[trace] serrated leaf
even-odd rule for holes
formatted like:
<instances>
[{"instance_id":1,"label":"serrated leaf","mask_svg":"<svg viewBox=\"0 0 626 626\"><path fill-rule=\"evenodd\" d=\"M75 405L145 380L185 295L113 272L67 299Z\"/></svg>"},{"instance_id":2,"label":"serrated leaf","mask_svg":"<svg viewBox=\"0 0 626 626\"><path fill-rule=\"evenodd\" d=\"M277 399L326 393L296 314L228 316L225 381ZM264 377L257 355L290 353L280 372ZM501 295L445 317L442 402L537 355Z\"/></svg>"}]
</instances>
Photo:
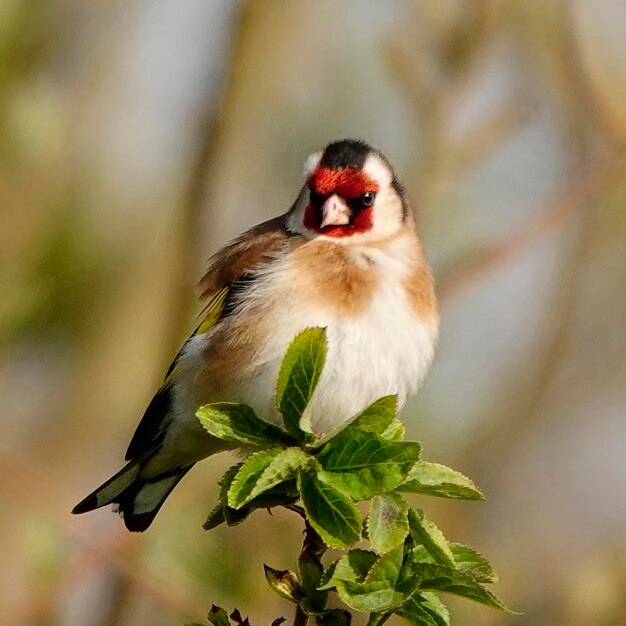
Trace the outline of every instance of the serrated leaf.
<instances>
[{"instance_id":1,"label":"serrated leaf","mask_svg":"<svg viewBox=\"0 0 626 626\"><path fill-rule=\"evenodd\" d=\"M450 593L464 597L497 609L511 613L499 599L471 576L462 572L441 565L426 563L419 563L419 572L422 578L421 589Z\"/></svg>"},{"instance_id":2,"label":"serrated leaf","mask_svg":"<svg viewBox=\"0 0 626 626\"><path fill-rule=\"evenodd\" d=\"M425 518L421 513L414 510L410 510L408 516L410 530L413 537L417 542L421 543L437 562L450 567L455 567L455 563L453 555L448 542L440 529L431 521Z\"/></svg>"},{"instance_id":3,"label":"serrated leaf","mask_svg":"<svg viewBox=\"0 0 626 626\"><path fill-rule=\"evenodd\" d=\"M285 599L297 604L302 596L302 589L295 573L288 570L276 570L264 564L265 577L270 587L279 595Z\"/></svg>"},{"instance_id":4,"label":"serrated leaf","mask_svg":"<svg viewBox=\"0 0 626 626\"><path fill-rule=\"evenodd\" d=\"M378 435L382 433L391 423L396 418L397 412L397 395L390 395L379 398L371 404L359 414L350 420L345 426L345 430L351 430L356 429Z\"/></svg>"},{"instance_id":5,"label":"serrated leaf","mask_svg":"<svg viewBox=\"0 0 626 626\"><path fill-rule=\"evenodd\" d=\"M410 580L401 576L403 565L403 545L378 558L370 568L362 583L338 579L335 575L335 586L340 597L347 605L356 610L374 612L389 610L405 602L415 591L419 584L419 577L414 577Z\"/></svg>"},{"instance_id":6,"label":"serrated leaf","mask_svg":"<svg viewBox=\"0 0 626 626\"><path fill-rule=\"evenodd\" d=\"M248 508L240 510L236 510L228 507L227 501L228 499L227 495L233 481L243 464L239 463L229 468L224 474L220 482L220 502L222 509L224 520L228 526L233 526L237 525L245 520L254 508ZM215 508L205 523L204 527L207 531L219 524L219 516Z\"/></svg>"},{"instance_id":7,"label":"serrated leaf","mask_svg":"<svg viewBox=\"0 0 626 626\"><path fill-rule=\"evenodd\" d=\"M337 548L346 548L360 539L362 521L358 510L351 499L313 474L300 474L298 481L298 487L304 506L307 520L327 545Z\"/></svg>"},{"instance_id":8,"label":"serrated leaf","mask_svg":"<svg viewBox=\"0 0 626 626\"><path fill-rule=\"evenodd\" d=\"M380 435L381 438L386 439L390 441L403 441L405 437L406 430L404 425L399 419L395 418L389 425Z\"/></svg>"},{"instance_id":9,"label":"serrated leaf","mask_svg":"<svg viewBox=\"0 0 626 626\"><path fill-rule=\"evenodd\" d=\"M211 530L215 528L225 522L224 508L222 504L220 503L215 506L209 514L203 526L204 530Z\"/></svg>"},{"instance_id":10,"label":"serrated leaf","mask_svg":"<svg viewBox=\"0 0 626 626\"><path fill-rule=\"evenodd\" d=\"M482 555L475 550L463 544L457 543L450 543L450 547L458 570L462 572L470 575L479 582L486 583L494 583L498 581L498 577L488 560Z\"/></svg>"},{"instance_id":11,"label":"serrated leaf","mask_svg":"<svg viewBox=\"0 0 626 626\"><path fill-rule=\"evenodd\" d=\"M419 461L411 471L406 482L401 486L400 491L449 498L472 500L484 499L484 495L471 479L459 472L441 464L423 461Z\"/></svg>"},{"instance_id":12,"label":"serrated leaf","mask_svg":"<svg viewBox=\"0 0 626 626\"><path fill-rule=\"evenodd\" d=\"M240 508L249 500L255 496L251 496L260 478L265 470L280 453L281 449L277 448L273 448L252 454L243 464L233 479L227 493L227 503L229 507L236 509Z\"/></svg>"},{"instance_id":13,"label":"serrated leaf","mask_svg":"<svg viewBox=\"0 0 626 626\"><path fill-rule=\"evenodd\" d=\"M214 626L230 626L230 621L229 621L227 612L223 608L212 605L207 617L209 622Z\"/></svg>"},{"instance_id":14,"label":"serrated leaf","mask_svg":"<svg viewBox=\"0 0 626 626\"><path fill-rule=\"evenodd\" d=\"M450 616L447 608L434 592L423 592L412 596L409 600L396 610L395 613L412 626L450 626Z\"/></svg>"},{"instance_id":15,"label":"serrated leaf","mask_svg":"<svg viewBox=\"0 0 626 626\"><path fill-rule=\"evenodd\" d=\"M289 493L276 493L268 492L258 496L245 505L240 509L236 509L226 506L224 508L225 520L228 526L234 526L243 522L250 514L259 509L265 510L278 506L283 506L295 503L298 497Z\"/></svg>"},{"instance_id":16,"label":"serrated leaf","mask_svg":"<svg viewBox=\"0 0 626 626\"><path fill-rule=\"evenodd\" d=\"M201 406L196 413L202 425L211 435L229 443L265 446L285 445L293 442L289 436L279 427L264 420L256 413L254 409L244 404L225 402L218 402Z\"/></svg>"},{"instance_id":17,"label":"serrated leaf","mask_svg":"<svg viewBox=\"0 0 626 626\"><path fill-rule=\"evenodd\" d=\"M404 482L410 470L419 458L420 444L416 442L391 442L369 433L356 430L339 434L323 446L315 456L326 471L324 479L356 500L365 500L377 495L394 490Z\"/></svg>"},{"instance_id":18,"label":"serrated leaf","mask_svg":"<svg viewBox=\"0 0 626 626\"><path fill-rule=\"evenodd\" d=\"M290 345L283 359L277 381L276 392L276 406L283 416L286 430L301 442L306 439L305 434L302 429L301 421L321 375L325 360L327 348L325 328L308 328L297 335Z\"/></svg>"},{"instance_id":19,"label":"serrated leaf","mask_svg":"<svg viewBox=\"0 0 626 626\"><path fill-rule=\"evenodd\" d=\"M235 526L242 522L256 509L265 509L277 506L292 504L298 499L298 494L295 481L289 481L281 484L256 497L240 509L235 509L228 506L227 501L229 488L243 464L237 464L226 471L220 482L220 502L211 512L204 525L205 530L209 530L225 522L230 526Z\"/></svg>"},{"instance_id":20,"label":"serrated leaf","mask_svg":"<svg viewBox=\"0 0 626 626\"><path fill-rule=\"evenodd\" d=\"M377 553L382 554L390 551L403 543L409 531L408 515L409 505L398 493L389 493L384 495L375 496L372 501L367 527L370 544Z\"/></svg>"},{"instance_id":21,"label":"serrated leaf","mask_svg":"<svg viewBox=\"0 0 626 626\"><path fill-rule=\"evenodd\" d=\"M312 462L312 458L299 448L290 447L283 449L276 448L261 451L250 456L243 465L235 477L228 491L228 506L235 509L239 509L257 496L275 487L281 483L296 477L298 471L305 468Z\"/></svg>"},{"instance_id":22,"label":"serrated leaf","mask_svg":"<svg viewBox=\"0 0 626 626\"><path fill-rule=\"evenodd\" d=\"M398 546L397 548L383 555L378 557L369 570L364 580L364 584L369 586L378 585L394 587L398 579L403 562L403 546Z\"/></svg>"},{"instance_id":23,"label":"serrated leaf","mask_svg":"<svg viewBox=\"0 0 626 626\"><path fill-rule=\"evenodd\" d=\"M352 549L330 565L323 574L318 589L331 589L334 585L334 580L342 580L354 582L362 582L377 559L377 555L372 551L360 549Z\"/></svg>"},{"instance_id":24,"label":"serrated leaf","mask_svg":"<svg viewBox=\"0 0 626 626\"><path fill-rule=\"evenodd\" d=\"M382 397L375 401L360 413L355 416L338 428L314 443L314 448L320 448L332 439L336 437L341 433L349 433L355 430L376 434L380 434L390 426L396 418L397 408L397 396L392 395Z\"/></svg>"},{"instance_id":25,"label":"serrated leaf","mask_svg":"<svg viewBox=\"0 0 626 626\"><path fill-rule=\"evenodd\" d=\"M406 600L405 595L391 587L385 586L380 586L373 589L365 585L354 583L347 581L337 581L336 586L337 593L345 604L354 610L368 612L376 612L388 610L400 605Z\"/></svg>"},{"instance_id":26,"label":"serrated leaf","mask_svg":"<svg viewBox=\"0 0 626 626\"><path fill-rule=\"evenodd\" d=\"M227 495L231 485L235 477L243 464L239 463L229 468L224 474L220 482L220 499L225 521L228 526L233 526L238 524L245 520L252 510L247 510L249 509L238 511L229 507L227 503L228 498Z\"/></svg>"}]
</instances>

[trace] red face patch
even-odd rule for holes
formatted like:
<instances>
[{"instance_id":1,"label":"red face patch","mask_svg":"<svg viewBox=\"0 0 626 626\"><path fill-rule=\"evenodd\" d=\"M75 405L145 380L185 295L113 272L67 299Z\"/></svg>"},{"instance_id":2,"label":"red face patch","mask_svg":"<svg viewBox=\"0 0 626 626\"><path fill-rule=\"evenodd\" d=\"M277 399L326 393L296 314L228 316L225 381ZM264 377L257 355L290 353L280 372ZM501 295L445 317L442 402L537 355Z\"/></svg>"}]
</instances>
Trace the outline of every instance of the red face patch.
<instances>
[{"instance_id":1,"label":"red face patch","mask_svg":"<svg viewBox=\"0 0 626 626\"><path fill-rule=\"evenodd\" d=\"M365 208L361 210L356 214L348 225L331 225L320 228L320 224L321 220L319 212L313 205L309 204L305 209L304 218L304 226L311 231L331 237L335 238L349 236L358 233L369 231L372 226L372 208Z\"/></svg>"},{"instance_id":2,"label":"red face patch","mask_svg":"<svg viewBox=\"0 0 626 626\"><path fill-rule=\"evenodd\" d=\"M360 198L365 192L378 192L379 185L361 170L355 168L335 169L324 167L318 167L309 177L307 183L310 189L321 196L328 196L336 194L344 199L351 200ZM348 225L330 225L320 229L321 217L319 209L311 204L306 207L304 217L304 224L307 229L330 237L343 237L368 231L372 228L373 220L373 207L364 207L354 212Z\"/></svg>"},{"instance_id":3,"label":"red face patch","mask_svg":"<svg viewBox=\"0 0 626 626\"><path fill-rule=\"evenodd\" d=\"M344 198L357 198L369 191L374 192L378 191L378 184L370 178L361 170L354 168L347 168L337 170L325 167L318 167L310 176L307 182L310 188L315 192L322 195L329 195L335 193Z\"/></svg>"}]
</instances>

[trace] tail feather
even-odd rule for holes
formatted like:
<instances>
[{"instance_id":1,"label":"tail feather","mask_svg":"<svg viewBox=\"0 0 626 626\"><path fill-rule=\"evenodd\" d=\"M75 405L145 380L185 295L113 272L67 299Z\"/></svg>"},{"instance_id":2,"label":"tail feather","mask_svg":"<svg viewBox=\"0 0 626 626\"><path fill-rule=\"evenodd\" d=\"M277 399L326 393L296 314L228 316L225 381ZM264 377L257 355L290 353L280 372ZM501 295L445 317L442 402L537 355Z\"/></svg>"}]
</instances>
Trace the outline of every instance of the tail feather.
<instances>
[{"instance_id":1,"label":"tail feather","mask_svg":"<svg viewBox=\"0 0 626 626\"><path fill-rule=\"evenodd\" d=\"M132 485L139 475L142 463L158 449L158 444L149 449L143 454L132 460L113 476L85 498L74 507L71 513L80 514L102 507L115 501L118 496Z\"/></svg>"},{"instance_id":2,"label":"tail feather","mask_svg":"<svg viewBox=\"0 0 626 626\"><path fill-rule=\"evenodd\" d=\"M142 480L137 480L117 497L114 501L118 504L118 511L122 517L128 530L134 532L143 532L149 527L164 502L174 488L190 469L191 465L150 479Z\"/></svg>"},{"instance_id":3,"label":"tail feather","mask_svg":"<svg viewBox=\"0 0 626 626\"><path fill-rule=\"evenodd\" d=\"M71 513L81 514L112 503L123 518L127 528L132 531L144 531L151 523L167 497L192 466L179 467L159 475L146 478L140 477L142 464L158 451L161 444L157 443L141 455L131 461L112 477L75 506Z\"/></svg>"}]
</instances>

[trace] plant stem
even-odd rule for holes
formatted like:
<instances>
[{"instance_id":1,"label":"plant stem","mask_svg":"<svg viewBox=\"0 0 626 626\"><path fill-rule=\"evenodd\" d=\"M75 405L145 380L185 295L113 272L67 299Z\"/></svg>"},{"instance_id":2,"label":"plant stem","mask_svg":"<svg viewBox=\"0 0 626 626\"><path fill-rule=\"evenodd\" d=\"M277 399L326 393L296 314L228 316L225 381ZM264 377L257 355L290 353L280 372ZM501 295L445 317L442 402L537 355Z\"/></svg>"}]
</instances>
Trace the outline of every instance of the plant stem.
<instances>
[{"instance_id":1,"label":"plant stem","mask_svg":"<svg viewBox=\"0 0 626 626\"><path fill-rule=\"evenodd\" d=\"M284 505L284 509L285 508L294 512L301 516L306 522L306 516L303 507L300 506L295 504L290 504L288 505Z\"/></svg>"},{"instance_id":2,"label":"plant stem","mask_svg":"<svg viewBox=\"0 0 626 626\"><path fill-rule=\"evenodd\" d=\"M386 612L388 613L374 613L370 614L370 617L366 625L367 626L382 626L390 617L392 613Z\"/></svg>"},{"instance_id":3,"label":"plant stem","mask_svg":"<svg viewBox=\"0 0 626 626\"><path fill-rule=\"evenodd\" d=\"M305 520L305 526L304 539L299 558L299 562L305 559L313 561L317 563L320 569L320 576L322 571L321 558L327 549L326 545L321 538L308 522L302 511L302 514ZM295 615L293 626L306 626L308 620L308 616L298 604Z\"/></svg>"},{"instance_id":4,"label":"plant stem","mask_svg":"<svg viewBox=\"0 0 626 626\"><path fill-rule=\"evenodd\" d=\"M327 546L316 532L305 519L305 536L300 556L311 555L319 561L326 551L327 550Z\"/></svg>"},{"instance_id":5,"label":"plant stem","mask_svg":"<svg viewBox=\"0 0 626 626\"><path fill-rule=\"evenodd\" d=\"M308 621L308 617L304 611L303 611L299 605L296 610L294 621L294 626L306 626Z\"/></svg>"}]
</instances>

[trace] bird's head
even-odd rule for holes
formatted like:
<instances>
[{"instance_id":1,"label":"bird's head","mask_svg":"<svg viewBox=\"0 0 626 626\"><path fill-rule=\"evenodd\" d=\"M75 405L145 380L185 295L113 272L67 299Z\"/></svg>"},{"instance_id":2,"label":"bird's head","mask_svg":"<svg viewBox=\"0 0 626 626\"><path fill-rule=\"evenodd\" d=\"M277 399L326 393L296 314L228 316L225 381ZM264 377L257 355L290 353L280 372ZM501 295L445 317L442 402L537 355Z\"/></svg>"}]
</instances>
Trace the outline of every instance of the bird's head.
<instances>
[{"instance_id":1,"label":"bird's head","mask_svg":"<svg viewBox=\"0 0 626 626\"><path fill-rule=\"evenodd\" d=\"M289 220L290 229L308 238L323 237L340 242L364 243L393 236L404 226L409 213L402 187L397 180L390 164L383 155L362 141L352 140L342 140L331 143L309 157L305 165L306 183L291 212Z\"/></svg>"}]
</instances>

